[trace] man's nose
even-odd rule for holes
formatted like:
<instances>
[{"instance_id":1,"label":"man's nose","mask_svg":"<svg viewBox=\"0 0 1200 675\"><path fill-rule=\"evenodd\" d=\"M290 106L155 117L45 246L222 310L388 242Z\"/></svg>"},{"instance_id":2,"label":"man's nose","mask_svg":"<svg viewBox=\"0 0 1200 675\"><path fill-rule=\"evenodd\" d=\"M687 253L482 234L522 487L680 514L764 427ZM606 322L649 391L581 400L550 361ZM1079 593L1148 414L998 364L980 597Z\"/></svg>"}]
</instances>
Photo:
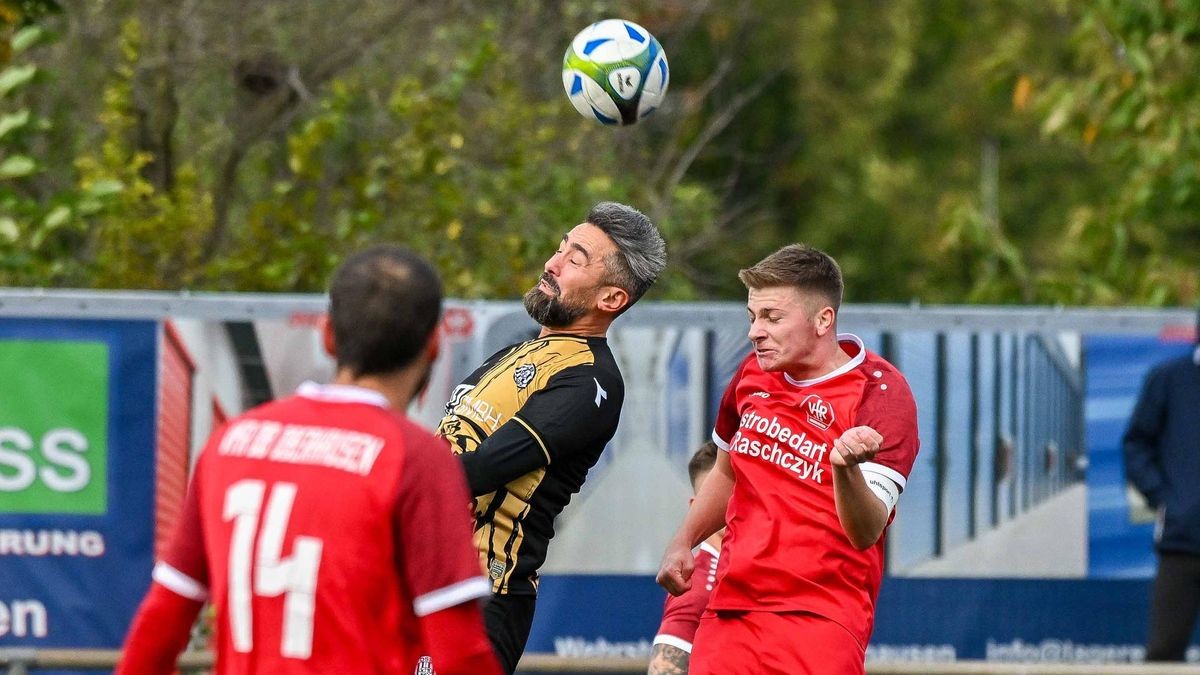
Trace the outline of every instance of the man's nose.
<instances>
[{"instance_id":1,"label":"man's nose","mask_svg":"<svg viewBox=\"0 0 1200 675\"><path fill-rule=\"evenodd\" d=\"M766 336L757 321L751 323L748 333L748 337L751 341L756 342Z\"/></svg>"}]
</instances>

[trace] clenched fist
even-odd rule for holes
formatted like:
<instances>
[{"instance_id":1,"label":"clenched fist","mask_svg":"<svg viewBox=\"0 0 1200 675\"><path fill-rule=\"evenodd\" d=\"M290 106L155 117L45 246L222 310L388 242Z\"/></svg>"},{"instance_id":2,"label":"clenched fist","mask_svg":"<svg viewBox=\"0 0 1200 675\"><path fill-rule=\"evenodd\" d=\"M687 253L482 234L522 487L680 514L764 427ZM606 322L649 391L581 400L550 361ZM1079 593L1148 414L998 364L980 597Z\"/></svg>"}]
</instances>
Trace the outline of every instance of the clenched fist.
<instances>
[{"instance_id":1,"label":"clenched fist","mask_svg":"<svg viewBox=\"0 0 1200 675\"><path fill-rule=\"evenodd\" d=\"M881 448L883 439L879 433L870 427L866 426L858 426L846 430L839 438L835 440L833 450L830 454L831 464L836 467L848 467L871 461Z\"/></svg>"},{"instance_id":2,"label":"clenched fist","mask_svg":"<svg viewBox=\"0 0 1200 675\"><path fill-rule=\"evenodd\" d=\"M694 558L690 549L685 545L672 542L665 553L656 579L657 583L673 595L677 596L682 594L691 588L691 583L690 579L694 570Z\"/></svg>"}]
</instances>

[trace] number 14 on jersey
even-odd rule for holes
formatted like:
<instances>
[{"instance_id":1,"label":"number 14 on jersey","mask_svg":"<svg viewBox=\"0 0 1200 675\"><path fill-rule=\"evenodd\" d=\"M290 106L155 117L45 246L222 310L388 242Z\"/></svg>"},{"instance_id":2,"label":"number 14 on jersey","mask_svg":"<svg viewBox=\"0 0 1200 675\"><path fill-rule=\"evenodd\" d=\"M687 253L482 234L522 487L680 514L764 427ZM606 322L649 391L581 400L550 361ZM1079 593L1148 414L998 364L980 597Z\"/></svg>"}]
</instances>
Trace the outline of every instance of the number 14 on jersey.
<instances>
[{"instance_id":1,"label":"number 14 on jersey","mask_svg":"<svg viewBox=\"0 0 1200 675\"><path fill-rule=\"evenodd\" d=\"M281 558L283 541L297 490L296 484L281 482L269 486L262 480L240 480L226 490L223 511L224 521L233 521L228 564L229 619L233 646L238 652L247 653L254 649L252 600L254 596L271 597L285 596L280 653L286 657L304 659L311 657L317 578L324 541L312 536L295 536L291 556L285 559Z\"/></svg>"}]
</instances>

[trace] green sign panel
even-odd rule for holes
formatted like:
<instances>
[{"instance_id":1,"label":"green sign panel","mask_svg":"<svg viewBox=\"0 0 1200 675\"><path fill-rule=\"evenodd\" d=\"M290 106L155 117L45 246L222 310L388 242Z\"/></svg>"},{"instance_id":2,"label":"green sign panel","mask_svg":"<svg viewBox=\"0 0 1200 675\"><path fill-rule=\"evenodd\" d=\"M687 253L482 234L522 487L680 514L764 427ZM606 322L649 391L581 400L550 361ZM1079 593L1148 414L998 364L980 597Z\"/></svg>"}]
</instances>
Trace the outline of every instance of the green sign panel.
<instances>
[{"instance_id":1,"label":"green sign panel","mask_svg":"<svg viewBox=\"0 0 1200 675\"><path fill-rule=\"evenodd\" d=\"M107 438L109 353L105 342L0 340L0 372L5 373L3 392L0 396L0 513L104 514L107 507Z\"/></svg>"}]
</instances>

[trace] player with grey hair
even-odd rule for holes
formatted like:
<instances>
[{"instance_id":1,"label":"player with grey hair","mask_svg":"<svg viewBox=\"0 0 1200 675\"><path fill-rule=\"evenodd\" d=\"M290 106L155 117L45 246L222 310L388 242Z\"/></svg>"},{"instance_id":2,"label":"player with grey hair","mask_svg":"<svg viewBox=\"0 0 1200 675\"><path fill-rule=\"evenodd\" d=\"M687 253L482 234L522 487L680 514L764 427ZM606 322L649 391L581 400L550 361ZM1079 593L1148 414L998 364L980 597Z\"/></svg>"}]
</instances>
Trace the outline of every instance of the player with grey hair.
<instances>
[{"instance_id":1,"label":"player with grey hair","mask_svg":"<svg viewBox=\"0 0 1200 675\"><path fill-rule=\"evenodd\" d=\"M613 202L598 203L589 213L585 221L601 229L616 245L617 251L608 262L610 281L615 285L627 289L631 294L631 299L622 312L643 296L666 265L666 250L665 245L657 229L645 215L628 206Z\"/></svg>"},{"instance_id":2,"label":"player with grey hair","mask_svg":"<svg viewBox=\"0 0 1200 675\"><path fill-rule=\"evenodd\" d=\"M524 307L541 328L538 337L500 349L454 389L437 433L447 438L464 466L474 501L476 548L492 586L492 597L485 608L485 622L493 645L507 673L514 673L532 626L539 570L554 532L554 520L582 486L588 472L616 431L624 394L623 380L606 340L610 324L645 294L666 265L666 245L654 224L635 208L612 202L597 203L582 222L564 234L555 253L546 261L540 280L524 297Z\"/></svg>"}]
</instances>

